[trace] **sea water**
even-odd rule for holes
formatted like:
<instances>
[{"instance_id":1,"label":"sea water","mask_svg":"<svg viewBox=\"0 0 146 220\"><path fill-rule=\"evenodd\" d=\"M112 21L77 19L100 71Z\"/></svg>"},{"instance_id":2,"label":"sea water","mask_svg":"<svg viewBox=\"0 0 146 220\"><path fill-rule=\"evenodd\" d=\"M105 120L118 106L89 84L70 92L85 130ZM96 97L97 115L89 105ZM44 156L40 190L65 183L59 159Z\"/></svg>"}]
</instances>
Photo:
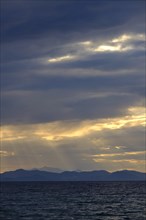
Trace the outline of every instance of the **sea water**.
<instances>
[{"instance_id":1,"label":"sea water","mask_svg":"<svg viewBox=\"0 0 146 220\"><path fill-rule=\"evenodd\" d=\"M1 207L0 220L5 220L76 220L142 220L146 219L146 182L9 182L5 183L1 183Z\"/></svg>"}]
</instances>

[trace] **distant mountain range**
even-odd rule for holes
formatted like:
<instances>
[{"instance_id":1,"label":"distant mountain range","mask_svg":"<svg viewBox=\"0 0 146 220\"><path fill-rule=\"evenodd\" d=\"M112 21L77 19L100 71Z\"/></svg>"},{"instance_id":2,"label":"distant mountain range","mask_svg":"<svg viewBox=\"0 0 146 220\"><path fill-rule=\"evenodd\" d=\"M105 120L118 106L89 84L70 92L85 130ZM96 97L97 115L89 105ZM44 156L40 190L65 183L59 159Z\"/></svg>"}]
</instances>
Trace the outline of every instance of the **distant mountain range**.
<instances>
[{"instance_id":1,"label":"distant mountain range","mask_svg":"<svg viewBox=\"0 0 146 220\"><path fill-rule=\"evenodd\" d=\"M38 168L34 168L31 170L37 170L51 172L58 173L62 173L64 170L57 168L52 167L48 167L44 166L45 167Z\"/></svg>"},{"instance_id":2,"label":"distant mountain range","mask_svg":"<svg viewBox=\"0 0 146 220\"><path fill-rule=\"evenodd\" d=\"M118 171L110 173L110 172L104 170L90 171L72 171L54 172L50 172L42 170L39 170L35 169L31 170L17 169L19 170L11 171L0 174L0 180L3 181L146 181L146 173L144 173L136 171L126 170Z\"/></svg>"}]
</instances>

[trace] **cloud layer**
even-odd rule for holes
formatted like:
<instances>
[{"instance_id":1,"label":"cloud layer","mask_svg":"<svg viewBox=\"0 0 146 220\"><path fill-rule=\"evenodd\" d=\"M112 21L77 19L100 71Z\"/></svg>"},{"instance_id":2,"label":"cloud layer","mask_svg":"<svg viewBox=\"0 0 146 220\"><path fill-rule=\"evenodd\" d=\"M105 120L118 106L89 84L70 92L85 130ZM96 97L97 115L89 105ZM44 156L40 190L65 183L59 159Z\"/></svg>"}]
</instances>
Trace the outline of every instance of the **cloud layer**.
<instances>
[{"instance_id":1,"label":"cloud layer","mask_svg":"<svg viewBox=\"0 0 146 220\"><path fill-rule=\"evenodd\" d=\"M126 168L144 170L144 122L145 94L145 1L102 1L85 2L81 1L35 1L31 0L28 5L24 0L16 0L12 2L8 0L1 3L2 38L1 43L1 120L3 136L1 153L3 160L3 171L22 167L27 168L46 165L60 167L66 169L108 169L112 170ZM29 161L26 166L25 160Z\"/></svg>"}]
</instances>

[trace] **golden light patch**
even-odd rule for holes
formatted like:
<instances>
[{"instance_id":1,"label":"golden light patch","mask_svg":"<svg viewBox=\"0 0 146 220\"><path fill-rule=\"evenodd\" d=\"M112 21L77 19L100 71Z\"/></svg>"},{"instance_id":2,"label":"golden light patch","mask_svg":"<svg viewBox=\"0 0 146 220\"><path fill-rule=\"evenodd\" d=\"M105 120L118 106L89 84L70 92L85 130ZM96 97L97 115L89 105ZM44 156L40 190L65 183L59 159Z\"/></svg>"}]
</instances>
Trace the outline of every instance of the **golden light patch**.
<instances>
[{"instance_id":1,"label":"golden light patch","mask_svg":"<svg viewBox=\"0 0 146 220\"><path fill-rule=\"evenodd\" d=\"M139 164L144 165L145 164L145 160L141 160L129 159L113 160L109 160L108 158L104 159L103 159L97 158L99 159L93 159L93 161L98 163L105 162L118 163L122 164L120 163L126 164L124 163L131 164Z\"/></svg>"},{"instance_id":2,"label":"golden light patch","mask_svg":"<svg viewBox=\"0 0 146 220\"><path fill-rule=\"evenodd\" d=\"M121 46L119 45L114 46L106 45L101 45L97 48L93 50L97 52L111 51L121 51Z\"/></svg>"},{"instance_id":3,"label":"golden light patch","mask_svg":"<svg viewBox=\"0 0 146 220\"><path fill-rule=\"evenodd\" d=\"M115 153L100 154L93 155L90 157L109 157L107 158L111 157L120 156L135 155L145 155L146 151L137 151L135 152L129 152Z\"/></svg>"},{"instance_id":4,"label":"golden light patch","mask_svg":"<svg viewBox=\"0 0 146 220\"><path fill-rule=\"evenodd\" d=\"M137 40L145 40L145 36L142 34L131 34L125 33L115 38L104 41L99 43L98 40L98 39L94 41L88 40L80 42L76 42L72 44L67 45L68 46L74 47L74 54L69 54L48 59L47 63L56 63L65 62L79 58L83 58L85 55L85 50L87 53L87 55L91 53L92 54L94 54L98 52L102 53L107 52L122 52L134 49L136 49L134 45L133 47L130 42L130 41ZM65 46L63 47L66 47L66 44ZM83 46L84 48L84 49L82 48ZM82 47L77 47L80 46Z\"/></svg>"},{"instance_id":5,"label":"golden light patch","mask_svg":"<svg viewBox=\"0 0 146 220\"><path fill-rule=\"evenodd\" d=\"M74 59L74 56L70 55L65 55L67 56L64 56L53 58L48 59L48 62L53 63L57 62L61 62L70 60Z\"/></svg>"},{"instance_id":6,"label":"golden light patch","mask_svg":"<svg viewBox=\"0 0 146 220\"><path fill-rule=\"evenodd\" d=\"M120 36L117 38L115 38L111 41L114 43L123 42L128 40L132 38L132 36L125 34Z\"/></svg>"},{"instance_id":7,"label":"golden light patch","mask_svg":"<svg viewBox=\"0 0 146 220\"><path fill-rule=\"evenodd\" d=\"M85 42L81 42L78 44L83 45L91 45L92 43L92 41L83 41Z\"/></svg>"},{"instance_id":8,"label":"golden light patch","mask_svg":"<svg viewBox=\"0 0 146 220\"><path fill-rule=\"evenodd\" d=\"M15 126L2 126L1 129L0 136L0 140L3 141L15 141L17 140L26 138L28 136L21 135L18 131L18 133L16 136Z\"/></svg>"},{"instance_id":9,"label":"golden light patch","mask_svg":"<svg viewBox=\"0 0 146 220\"><path fill-rule=\"evenodd\" d=\"M122 52L127 51L133 49L135 49L129 44L128 46L127 43L128 41L137 40L144 40L145 38L146 37L142 34L125 34L121 35L116 38L110 39L106 41L101 44L99 44L95 41L96 42L88 41L81 42L78 44L85 46L85 48L86 50L94 53L95 52Z\"/></svg>"},{"instance_id":10,"label":"golden light patch","mask_svg":"<svg viewBox=\"0 0 146 220\"><path fill-rule=\"evenodd\" d=\"M131 40L145 40L145 38L144 34L125 34L121 35L118 37L111 40L111 42L116 43L120 43L125 42Z\"/></svg>"},{"instance_id":11,"label":"golden light patch","mask_svg":"<svg viewBox=\"0 0 146 220\"><path fill-rule=\"evenodd\" d=\"M122 44L119 44L115 45L101 45L99 46L95 49L93 50L96 52L109 52L107 51L112 52L121 52L126 51L132 49L132 47L130 46L125 46L127 47L120 45Z\"/></svg>"},{"instance_id":12,"label":"golden light patch","mask_svg":"<svg viewBox=\"0 0 146 220\"><path fill-rule=\"evenodd\" d=\"M0 157L4 157L13 156L16 154L14 152L2 151L1 149L0 153Z\"/></svg>"},{"instance_id":13,"label":"golden light patch","mask_svg":"<svg viewBox=\"0 0 146 220\"><path fill-rule=\"evenodd\" d=\"M131 164L143 164L144 165L145 164L145 160L141 160L129 159L124 159L120 160L112 160L113 163L126 163L124 162Z\"/></svg>"},{"instance_id":14,"label":"golden light patch","mask_svg":"<svg viewBox=\"0 0 146 220\"><path fill-rule=\"evenodd\" d=\"M125 146L114 146L114 148L119 150L127 147Z\"/></svg>"},{"instance_id":15,"label":"golden light patch","mask_svg":"<svg viewBox=\"0 0 146 220\"><path fill-rule=\"evenodd\" d=\"M139 126L145 126L145 108L136 107L132 107L128 109L128 114L125 116L117 118L113 118L96 120L74 121L61 121L50 123L31 125L6 126L2 126L1 133L1 141L15 141L21 139L33 138L40 139L48 141L57 141L62 140L68 138L83 137L88 135L93 132L98 132L106 130L114 130L118 129L134 127Z\"/></svg>"}]
</instances>

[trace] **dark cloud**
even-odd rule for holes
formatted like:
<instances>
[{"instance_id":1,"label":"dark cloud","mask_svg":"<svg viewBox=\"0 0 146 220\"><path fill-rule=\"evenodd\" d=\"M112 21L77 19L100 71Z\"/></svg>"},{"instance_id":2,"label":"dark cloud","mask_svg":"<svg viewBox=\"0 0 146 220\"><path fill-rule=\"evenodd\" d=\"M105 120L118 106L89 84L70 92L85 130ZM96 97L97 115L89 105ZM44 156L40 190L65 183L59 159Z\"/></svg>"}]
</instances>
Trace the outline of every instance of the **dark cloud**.
<instances>
[{"instance_id":1,"label":"dark cloud","mask_svg":"<svg viewBox=\"0 0 146 220\"><path fill-rule=\"evenodd\" d=\"M88 57L83 60L81 60L57 64L51 65L55 67L55 66L72 68L78 68L93 69L105 71L109 71L114 70L112 71L123 69L127 69L127 73L128 71L128 69L135 68L139 68L144 70L144 51L136 53L115 53L107 53L95 55L92 55Z\"/></svg>"},{"instance_id":2,"label":"dark cloud","mask_svg":"<svg viewBox=\"0 0 146 220\"><path fill-rule=\"evenodd\" d=\"M136 37L139 34L144 34L144 28L145 24L144 19L144 7L145 1L111 1L70 1L14 1L5 0L1 2L2 10L1 16L2 28L2 38L1 42L2 54L1 80L2 94L2 120L4 124L17 122L28 123L44 122L60 120L101 118L112 117L116 117L124 112L129 105L134 105L143 99L144 93L144 60L143 39L132 39L123 45L133 45L133 50L118 52L113 52L95 53L87 50L77 43L87 41L92 41L98 45L105 43L112 39L124 34L131 34ZM46 63L49 58L64 56L69 53L78 57L68 62L52 63ZM97 94L106 93L107 97L89 97L88 93Z\"/></svg>"},{"instance_id":3,"label":"dark cloud","mask_svg":"<svg viewBox=\"0 0 146 220\"><path fill-rule=\"evenodd\" d=\"M7 0L2 2L3 12L2 17L2 21L5 31L3 34L3 38L7 41L13 41L32 38L33 39L38 38L42 35L45 35L51 33L63 33L68 34L76 32L85 32L98 29L103 30L109 28L113 28L124 25L134 19L133 26L135 21L135 26L141 26L143 25L141 21L144 13L144 1L127 1L126 3L122 1L101 1L103 2L96 1L90 1L90 3L87 1L59 1L35 1L12 1Z\"/></svg>"},{"instance_id":4,"label":"dark cloud","mask_svg":"<svg viewBox=\"0 0 146 220\"><path fill-rule=\"evenodd\" d=\"M113 93L109 94L105 92L105 94L100 92L88 94L87 90L83 92L79 91L60 90L52 91L51 90L46 92L28 91L22 91L8 92L4 97L1 102L3 107L2 110L2 122L10 124L23 123L38 123L61 120L73 120L80 119L84 120L89 119L104 118L108 118L121 116L125 114L128 107L138 105L142 102L142 98L134 94L119 94Z\"/></svg>"}]
</instances>

